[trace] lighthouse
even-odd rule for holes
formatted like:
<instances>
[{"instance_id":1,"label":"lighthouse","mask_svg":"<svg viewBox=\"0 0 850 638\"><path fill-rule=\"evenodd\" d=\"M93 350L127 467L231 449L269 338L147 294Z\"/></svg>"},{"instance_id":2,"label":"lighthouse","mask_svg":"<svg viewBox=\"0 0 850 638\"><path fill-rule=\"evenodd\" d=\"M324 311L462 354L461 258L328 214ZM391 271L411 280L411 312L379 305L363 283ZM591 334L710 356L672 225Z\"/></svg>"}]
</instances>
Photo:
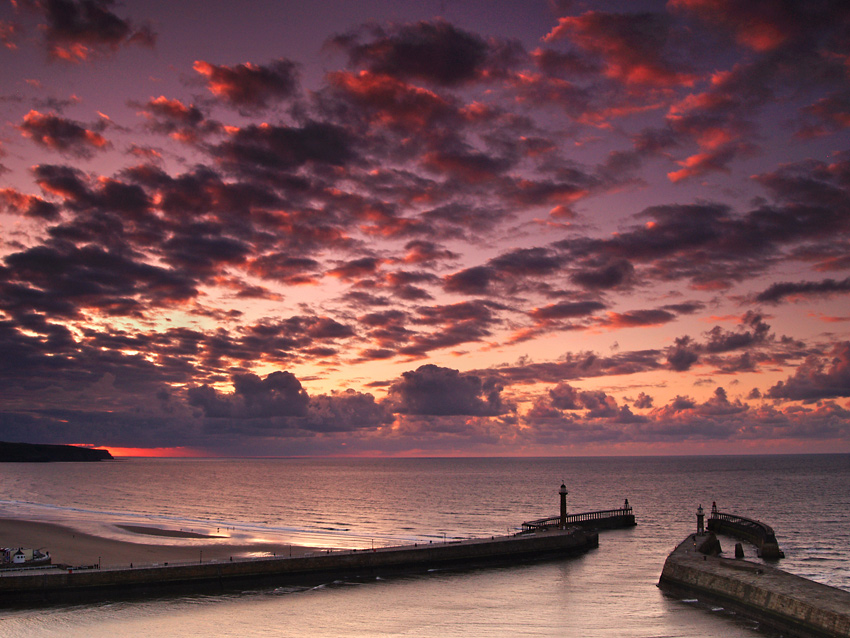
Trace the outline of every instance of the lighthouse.
<instances>
[{"instance_id":1,"label":"lighthouse","mask_svg":"<svg viewBox=\"0 0 850 638\"><path fill-rule=\"evenodd\" d=\"M560 529L566 529L566 518L567 514L566 503L566 497L568 492L564 483L561 484L559 492L560 498L560 520L559 525Z\"/></svg>"}]
</instances>

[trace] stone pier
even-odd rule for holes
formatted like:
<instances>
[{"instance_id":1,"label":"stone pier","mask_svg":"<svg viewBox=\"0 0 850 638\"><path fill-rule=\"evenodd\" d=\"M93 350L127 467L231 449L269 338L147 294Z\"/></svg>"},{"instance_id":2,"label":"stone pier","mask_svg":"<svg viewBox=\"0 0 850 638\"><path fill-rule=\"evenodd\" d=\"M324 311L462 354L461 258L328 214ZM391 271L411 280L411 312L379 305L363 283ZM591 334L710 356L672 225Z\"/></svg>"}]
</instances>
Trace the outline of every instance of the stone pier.
<instances>
[{"instance_id":1,"label":"stone pier","mask_svg":"<svg viewBox=\"0 0 850 638\"><path fill-rule=\"evenodd\" d=\"M505 565L560 558L582 553L599 546L597 534L574 527L566 530L551 530L534 533L450 542L421 544L368 550L328 551L305 557L248 559L203 563L162 565L127 568L74 570L57 568L0 574L0 606L26 606L156 595L219 591L250 586L278 586L284 584L306 584L344 578L373 578L379 575L425 572L435 569L459 569L496 564Z\"/></svg>"},{"instance_id":2,"label":"stone pier","mask_svg":"<svg viewBox=\"0 0 850 638\"><path fill-rule=\"evenodd\" d=\"M850 592L817 583L770 566L747 561L722 558L715 555L719 550L719 545L713 533L689 535L667 558L658 585L664 591L676 596L694 598L730 609L779 630L785 635L800 638L850 638Z\"/></svg>"}]
</instances>

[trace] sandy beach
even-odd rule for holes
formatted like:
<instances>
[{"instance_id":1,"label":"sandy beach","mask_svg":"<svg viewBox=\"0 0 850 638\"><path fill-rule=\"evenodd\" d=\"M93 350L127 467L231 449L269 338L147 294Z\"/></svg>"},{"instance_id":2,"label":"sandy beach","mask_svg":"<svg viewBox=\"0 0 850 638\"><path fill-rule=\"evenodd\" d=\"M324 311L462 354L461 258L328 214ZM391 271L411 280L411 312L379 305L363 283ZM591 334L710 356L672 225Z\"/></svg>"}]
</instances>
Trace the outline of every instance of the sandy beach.
<instances>
[{"instance_id":1,"label":"sandy beach","mask_svg":"<svg viewBox=\"0 0 850 638\"><path fill-rule=\"evenodd\" d=\"M64 564L75 566L99 564L104 567L154 564L152 563L227 560L231 557L266 554L279 556L298 555L317 550L283 543L235 542L230 538L216 535L208 536L191 532L150 527L132 526L121 526L126 531L139 536L139 542L121 541L83 533L58 524L10 519L0 519L0 547L18 547L41 548L50 552L53 564ZM168 538L168 544L155 544L150 542L151 537Z\"/></svg>"}]
</instances>

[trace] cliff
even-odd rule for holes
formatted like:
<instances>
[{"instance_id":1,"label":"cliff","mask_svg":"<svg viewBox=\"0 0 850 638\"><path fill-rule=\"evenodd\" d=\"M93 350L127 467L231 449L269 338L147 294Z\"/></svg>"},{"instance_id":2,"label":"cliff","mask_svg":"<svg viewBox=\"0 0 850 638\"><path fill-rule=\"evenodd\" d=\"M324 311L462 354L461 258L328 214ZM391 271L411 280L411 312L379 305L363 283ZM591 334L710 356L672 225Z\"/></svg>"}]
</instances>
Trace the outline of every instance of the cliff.
<instances>
[{"instance_id":1,"label":"cliff","mask_svg":"<svg viewBox=\"0 0 850 638\"><path fill-rule=\"evenodd\" d=\"M113 460L112 456L107 450L86 448L68 445L55 445L0 442L0 462L84 462L108 460Z\"/></svg>"}]
</instances>

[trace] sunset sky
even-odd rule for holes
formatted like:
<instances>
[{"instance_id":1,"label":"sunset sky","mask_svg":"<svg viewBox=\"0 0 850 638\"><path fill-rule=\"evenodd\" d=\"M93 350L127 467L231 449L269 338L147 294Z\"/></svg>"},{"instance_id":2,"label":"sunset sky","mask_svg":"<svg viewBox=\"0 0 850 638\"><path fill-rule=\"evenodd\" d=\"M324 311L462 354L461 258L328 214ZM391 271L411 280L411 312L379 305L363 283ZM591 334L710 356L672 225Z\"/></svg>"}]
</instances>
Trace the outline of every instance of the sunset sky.
<instances>
[{"instance_id":1,"label":"sunset sky","mask_svg":"<svg viewBox=\"0 0 850 638\"><path fill-rule=\"evenodd\" d=\"M0 440L95 445L128 454L274 456L307 455L532 455L850 452L850 4L846 0L378 1L325 2L190 0L0 0Z\"/></svg>"}]
</instances>

